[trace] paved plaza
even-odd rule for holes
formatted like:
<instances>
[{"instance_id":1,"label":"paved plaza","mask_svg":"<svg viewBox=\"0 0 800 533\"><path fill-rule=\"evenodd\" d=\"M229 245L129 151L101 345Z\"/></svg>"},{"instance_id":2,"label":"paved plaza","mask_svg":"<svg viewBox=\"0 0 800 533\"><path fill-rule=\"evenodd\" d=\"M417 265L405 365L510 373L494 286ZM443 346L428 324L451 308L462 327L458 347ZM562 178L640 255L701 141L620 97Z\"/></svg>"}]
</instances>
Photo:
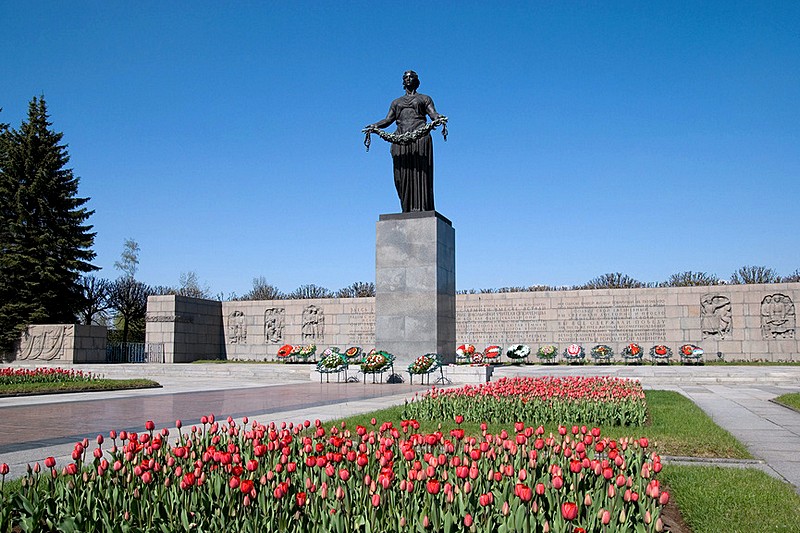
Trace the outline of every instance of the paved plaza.
<instances>
[{"instance_id":1,"label":"paved plaza","mask_svg":"<svg viewBox=\"0 0 800 533\"><path fill-rule=\"evenodd\" d=\"M29 464L53 455L62 464L67 461L75 441L114 429L141 431L146 420L153 420L158 427L173 427L177 418L188 424L198 423L201 416L212 413L219 417L249 417L264 423L274 421L330 420L399 404L428 387L407 384L321 383L309 379L310 371L276 371L276 365L95 365L89 368L110 377L149 377L164 385L159 389L54 395L30 397L0 398L0 461L10 464L12 477L22 475ZM497 368L492 379L507 375L612 375L639 379L645 388L675 390L692 399L717 423L739 439L758 460L739 465L754 466L794 485L800 494L800 413L769 401L780 394L800 391L800 367L712 366L700 367L556 366L534 366Z\"/></svg>"}]
</instances>

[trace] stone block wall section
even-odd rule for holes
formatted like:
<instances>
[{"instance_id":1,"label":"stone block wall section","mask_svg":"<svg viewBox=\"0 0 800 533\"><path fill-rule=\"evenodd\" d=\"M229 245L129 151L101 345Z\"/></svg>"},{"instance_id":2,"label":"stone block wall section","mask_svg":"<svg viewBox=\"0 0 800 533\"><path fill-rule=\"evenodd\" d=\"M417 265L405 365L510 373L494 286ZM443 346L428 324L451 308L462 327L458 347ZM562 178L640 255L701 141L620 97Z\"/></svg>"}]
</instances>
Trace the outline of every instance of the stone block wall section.
<instances>
[{"instance_id":1,"label":"stone block wall section","mask_svg":"<svg viewBox=\"0 0 800 533\"><path fill-rule=\"evenodd\" d=\"M224 357L222 318L222 302L171 295L169 296L152 296L148 298L146 321L146 343L164 343L164 363L180 363L208 359L218 359Z\"/></svg>"},{"instance_id":2,"label":"stone block wall section","mask_svg":"<svg viewBox=\"0 0 800 533\"><path fill-rule=\"evenodd\" d=\"M627 343L636 342L647 352L654 344L667 344L677 358L678 347L685 343L697 344L705 350L707 360L716 359L719 352L726 361L800 361L800 341L797 330L796 304L800 298L800 283L757 285L725 285L705 287L563 291L460 295L456 297L456 343L471 342L481 349L490 344L528 344L534 352L542 344L556 344L561 352L570 343L581 343L588 353L592 346L601 343L610 345L618 355ZM274 359L280 345L316 343L319 351L329 346L373 348L375 341L375 298L215 302L170 296L153 297L148 303L147 342L165 342L166 360L178 362L210 357L216 351L216 357L250 360ZM188 310L191 302L199 302L193 315Z\"/></svg>"},{"instance_id":3,"label":"stone block wall section","mask_svg":"<svg viewBox=\"0 0 800 533\"><path fill-rule=\"evenodd\" d=\"M47 325L29 325L15 346L14 358L15 362L76 364L85 363L104 363L106 358L106 327L66 324L51 324Z\"/></svg>"}]
</instances>

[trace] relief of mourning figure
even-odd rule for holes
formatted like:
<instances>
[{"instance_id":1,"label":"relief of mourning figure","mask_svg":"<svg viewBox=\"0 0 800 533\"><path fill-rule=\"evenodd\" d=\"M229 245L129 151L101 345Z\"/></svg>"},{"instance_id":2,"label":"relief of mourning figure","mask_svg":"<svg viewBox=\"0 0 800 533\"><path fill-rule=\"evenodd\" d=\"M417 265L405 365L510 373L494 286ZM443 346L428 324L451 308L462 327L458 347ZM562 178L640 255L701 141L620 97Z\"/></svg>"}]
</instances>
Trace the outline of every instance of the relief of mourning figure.
<instances>
[{"instance_id":1,"label":"relief of mourning figure","mask_svg":"<svg viewBox=\"0 0 800 533\"><path fill-rule=\"evenodd\" d=\"M367 136L365 143L369 149L369 137L372 132L392 143L391 148L395 184L403 212L434 211L433 170L433 146L430 131L439 125L444 125L443 134L446 140L446 128L447 118L436 111L431 97L417 92L420 82L416 72L409 70L404 73L403 78L404 95L392 101L386 118L366 126L363 131ZM396 122L397 128L396 133L386 133L381 130ZM426 122L428 116L432 119L431 123Z\"/></svg>"}]
</instances>

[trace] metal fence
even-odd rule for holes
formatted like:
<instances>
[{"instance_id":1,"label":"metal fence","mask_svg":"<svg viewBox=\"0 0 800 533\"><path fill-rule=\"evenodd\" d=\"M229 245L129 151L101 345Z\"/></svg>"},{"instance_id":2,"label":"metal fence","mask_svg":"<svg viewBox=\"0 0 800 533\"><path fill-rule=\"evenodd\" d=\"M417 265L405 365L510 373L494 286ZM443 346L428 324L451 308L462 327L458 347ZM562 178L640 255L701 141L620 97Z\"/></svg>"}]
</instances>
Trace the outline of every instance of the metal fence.
<instances>
[{"instance_id":1,"label":"metal fence","mask_svg":"<svg viewBox=\"0 0 800 533\"><path fill-rule=\"evenodd\" d=\"M164 343L127 343L124 345L121 343L107 344L106 355L106 363L164 363Z\"/></svg>"}]
</instances>

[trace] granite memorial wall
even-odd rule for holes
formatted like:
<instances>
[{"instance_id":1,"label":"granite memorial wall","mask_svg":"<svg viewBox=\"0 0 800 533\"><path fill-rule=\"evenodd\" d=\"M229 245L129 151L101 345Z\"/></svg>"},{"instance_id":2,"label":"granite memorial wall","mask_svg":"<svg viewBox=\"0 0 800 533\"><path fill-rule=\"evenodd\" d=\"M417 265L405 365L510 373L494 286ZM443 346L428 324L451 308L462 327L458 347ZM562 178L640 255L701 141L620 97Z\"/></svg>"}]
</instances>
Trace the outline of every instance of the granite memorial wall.
<instances>
[{"instance_id":1,"label":"granite memorial wall","mask_svg":"<svg viewBox=\"0 0 800 533\"><path fill-rule=\"evenodd\" d=\"M611 345L617 355L627 343L636 342L647 351L653 344L667 344L676 353L679 346L685 343L697 344L705 350L706 361L722 357L726 360L800 361L800 340L797 334L796 304L800 298L800 283L730 285L678 288L621 289L477 294L456 296L456 343L470 342L481 349L490 344L528 344L534 352L542 344L556 344L561 352L570 343L581 343L586 350L599 343ZM250 360L272 360L282 344L317 344L319 351L329 346L345 347L356 345L368 350L375 344L375 298L214 302L174 296L151 297L148 304L147 342L165 342L166 361L178 362L211 357Z\"/></svg>"}]
</instances>

